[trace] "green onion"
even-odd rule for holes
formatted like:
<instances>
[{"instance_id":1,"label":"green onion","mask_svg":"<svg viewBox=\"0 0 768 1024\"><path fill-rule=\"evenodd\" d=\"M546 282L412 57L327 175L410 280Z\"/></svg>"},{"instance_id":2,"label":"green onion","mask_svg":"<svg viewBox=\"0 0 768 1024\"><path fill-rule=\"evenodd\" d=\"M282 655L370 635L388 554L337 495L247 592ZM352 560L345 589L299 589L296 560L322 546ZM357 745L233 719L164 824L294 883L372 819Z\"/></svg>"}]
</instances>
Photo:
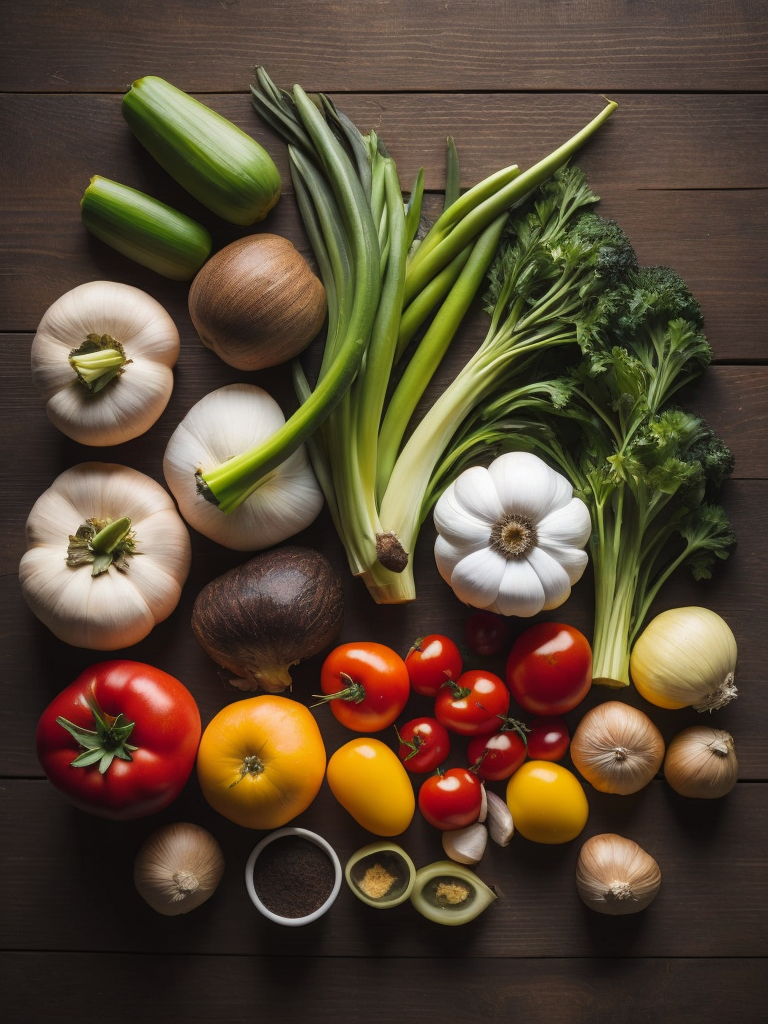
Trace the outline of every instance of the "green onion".
<instances>
[{"instance_id":1,"label":"green onion","mask_svg":"<svg viewBox=\"0 0 768 1024\"><path fill-rule=\"evenodd\" d=\"M279 172L266 150L243 131L213 110L159 77L148 76L134 82L122 102L123 115L135 136L161 166L184 188L204 206L231 223L246 226L262 220L279 199L281 188Z\"/></svg>"},{"instance_id":2,"label":"green onion","mask_svg":"<svg viewBox=\"0 0 768 1024\"><path fill-rule=\"evenodd\" d=\"M209 232L202 226L183 214L137 190L100 176L93 176L81 200L81 214L84 225L96 237L132 260L170 279L182 281L192 279L211 253L212 242Z\"/></svg>"}]
</instances>

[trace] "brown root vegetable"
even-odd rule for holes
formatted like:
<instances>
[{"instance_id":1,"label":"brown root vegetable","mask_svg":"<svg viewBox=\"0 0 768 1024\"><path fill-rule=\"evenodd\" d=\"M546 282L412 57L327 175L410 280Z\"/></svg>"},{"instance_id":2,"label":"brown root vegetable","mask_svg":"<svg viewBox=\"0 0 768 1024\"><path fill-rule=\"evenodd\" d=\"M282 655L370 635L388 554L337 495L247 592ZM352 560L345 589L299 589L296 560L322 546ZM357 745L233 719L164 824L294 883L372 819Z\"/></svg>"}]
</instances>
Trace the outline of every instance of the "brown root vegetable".
<instances>
[{"instance_id":1,"label":"brown root vegetable","mask_svg":"<svg viewBox=\"0 0 768 1024\"><path fill-rule=\"evenodd\" d=\"M244 371L251 371L284 363L302 351L322 329L328 307L324 287L307 262L289 240L275 234L261 233L244 237L227 245L206 262L192 282L189 294L189 313L201 341L229 365Z\"/></svg>"},{"instance_id":2,"label":"brown root vegetable","mask_svg":"<svg viewBox=\"0 0 768 1024\"><path fill-rule=\"evenodd\" d=\"M297 546L284 546L259 555L208 583L197 596L192 612L192 628L202 647L217 664L235 674L231 684L244 691L262 690L278 694L292 685L290 668L302 660L318 653L333 642L341 630L344 614L343 586L339 576L325 557L314 549Z\"/></svg>"}]
</instances>

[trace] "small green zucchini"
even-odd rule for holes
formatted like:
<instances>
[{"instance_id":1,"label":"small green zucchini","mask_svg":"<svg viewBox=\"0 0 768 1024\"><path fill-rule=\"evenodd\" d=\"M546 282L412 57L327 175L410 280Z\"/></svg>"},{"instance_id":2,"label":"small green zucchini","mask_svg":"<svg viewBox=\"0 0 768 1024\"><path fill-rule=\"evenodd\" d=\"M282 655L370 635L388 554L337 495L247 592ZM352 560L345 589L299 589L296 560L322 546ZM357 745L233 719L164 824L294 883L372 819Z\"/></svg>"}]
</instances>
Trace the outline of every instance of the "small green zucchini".
<instances>
[{"instance_id":1,"label":"small green zucchini","mask_svg":"<svg viewBox=\"0 0 768 1024\"><path fill-rule=\"evenodd\" d=\"M263 220L280 197L281 179L273 160L260 144L225 118L160 77L147 76L134 82L122 100L123 116L138 140L154 158L178 183L207 208L229 222L244 226Z\"/></svg>"},{"instance_id":2,"label":"small green zucchini","mask_svg":"<svg viewBox=\"0 0 768 1024\"><path fill-rule=\"evenodd\" d=\"M204 227L183 214L137 190L100 176L93 176L81 200L81 214L84 225L93 235L130 259L170 279L182 281L192 279L209 256L212 246L211 236Z\"/></svg>"}]
</instances>

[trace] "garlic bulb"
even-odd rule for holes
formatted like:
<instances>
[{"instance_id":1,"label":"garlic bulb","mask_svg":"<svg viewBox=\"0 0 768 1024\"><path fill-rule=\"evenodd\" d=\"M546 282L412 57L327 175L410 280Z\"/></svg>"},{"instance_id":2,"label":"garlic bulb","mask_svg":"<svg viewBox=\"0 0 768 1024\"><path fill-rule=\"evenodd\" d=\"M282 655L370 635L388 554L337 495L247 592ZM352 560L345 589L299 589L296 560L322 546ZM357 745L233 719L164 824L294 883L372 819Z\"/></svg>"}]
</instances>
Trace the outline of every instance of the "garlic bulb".
<instances>
[{"instance_id":1,"label":"garlic bulb","mask_svg":"<svg viewBox=\"0 0 768 1024\"><path fill-rule=\"evenodd\" d=\"M92 281L71 289L52 304L41 320L31 348L32 379L45 400L47 414L54 425L73 440L86 445L107 446L118 444L143 434L155 423L166 407L173 388L173 369L180 351L179 333L169 314L153 297L132 286L106 281Z\"/></svg>"},{"instance_id":2,"label":"garlic bulb","mask_svg":"<svg viewBox=\"0 0 768 1024\"><path fill-rule=\"evenodd\" d=\"M27 549L20 562L19 575L23 596L34 613L60 640L77 647L111 651L137 644L176 608L191 565L190 536L169 494L156 481L129 467L104 463L84 463L64 471L35 503L26 522Z\"/></svg>"},{"instance_id":3,"label":"garlic bulb","mask_svg":"<svg viewBox=\"0 0 768 1024\"><path fill-rule=\"evenodd\" d=\"M660 768L664 755L664 743L661 733L644 712L618 701L609 701L598 705L583 716L571 741L570 752L573 763L582 776L598 791L625 795L637 792L648 784Z\"/></svg>"},{"instance_id":4,"label":"garlic bulb","mask_svg":"<svg viewBox=\"0 0 768 1024\"><path fill-rule=\"evenodd\" d=\"M610 915L622 915L634 913L645 909L657 895L661 880L661 873L657 862L635 842L619 835L608 833L592 837L585 842L579 854L576 871L576 884L579 894L586 905L595 911Z\"/></svg>"},{"instance_id":5,"label":"garlic bulb","mask_svg":"<svg viewBox=\"0 0 768 1024\"><path fill-rule=\"evenodd\" d=\"M667 610L654 618L636 641L631 655L630 672L635 688L650 703L663 708L673 709L691 706L700 711L712 711L729 703L738 694L734 682L737 659L737 645L730 627L718 614L706 608L693 606Z\"/></svg>"},{"instance_id":6,"label":"garlic bulb","mask_svg":"<svg viewBox=\"0 0 768 1024\"><path fill-rule=\"evenodd\" d=\"M513 451L496 458L488 468L477 466L467 469L444 491L435 506L434 520L438 535L434 551L438 570L460 600L469 605L505 615L530 616L562 605L586 568L588 557L583 548L592 530L587 506L573 494L571 483L534 454Z\"/></svg>"},{"instance_id":7,"label":"garlic bulb","mask_svg":"<svg viewBox=\"0 0 768 1024\"><path fill-rule=\"evenodd\" d=\"M732 736L726 731L703 725L695 725L682 730L670 742L664 763L664 774L669 785L679 794L686 797L710 799L722 797L731 791L737 782L738 764Z\"/></svg>"},{"instance_id":8,"label":"garlic bulb","mask_svg":"<svg viewBox=\"0 0 768 1024\"><path fill-rule=\"evenodd\" d=\"M224 869L224 859L219 843L207 830L195 824L183 822L163 826L147 838L137 853L134 864L134 883L139 893L154 910L166 916L174 916L186 913L198 907L212 896L222 877Z\"/></svg>"},{"instance_id":9,"label":"garlic bulb","mask_svg":"<svg viewBox=\"0 0 768 1024\"><path fill-rule=\"evenodd\" d=\"M233 456L250 450L276 432L286 421L277 402L264 389L248 384L232 384L211 392L190 409L169 440L163 462L165 478L178 503L182 515L189 524L206 537L230 549L245 551L261 550L297 534L313 522L323 505L323 497L303 446L264 478L263 482L231 514L225 514L199 493L196 475L227 462Z\"/></svg>"}]
</instances>

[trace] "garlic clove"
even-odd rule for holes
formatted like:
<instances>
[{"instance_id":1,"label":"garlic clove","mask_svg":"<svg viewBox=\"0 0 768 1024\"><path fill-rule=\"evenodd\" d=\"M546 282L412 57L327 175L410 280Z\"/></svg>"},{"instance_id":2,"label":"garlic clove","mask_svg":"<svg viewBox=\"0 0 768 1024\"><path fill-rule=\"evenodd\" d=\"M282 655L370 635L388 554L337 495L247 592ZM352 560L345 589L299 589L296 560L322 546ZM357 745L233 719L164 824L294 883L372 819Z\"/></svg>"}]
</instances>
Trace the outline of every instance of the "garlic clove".
<instances>
[{"instance_id":1,"label":"garlic clove","mask_svg":"<svg viewBox=\"0 0 768 1024\"><path fill-rule=\"evenodd\" d=\"M514 835L514 825L512 815L506 801L490 790L487 794L487 825L490 837L498 846L508 846Z\"/></svg>"},{"instance_id":2,"label":"garlic clove","mask_svg":"<svg viewBox=\"0 0 768 1024\"><path fill-rule=\"evenodd\" d=\"M477 822L471 825L461 829L442 832L442 839L443 849L447 856L458 863L473 865L479 863L483 856L487 845L488 830L483 823Z\"/></svg>"},{"instance_id":3,"label":"garlic clove","mask_svg":"<svg viewBox=\"0 0 768 1024\"><path fill-rule=\"evenodd\" d=\"M485 785L481 785L481 791L482 799L480 812L477 821L483 824L486 820L488 812L488 794Z\"/></svg>"}]
</instances>

